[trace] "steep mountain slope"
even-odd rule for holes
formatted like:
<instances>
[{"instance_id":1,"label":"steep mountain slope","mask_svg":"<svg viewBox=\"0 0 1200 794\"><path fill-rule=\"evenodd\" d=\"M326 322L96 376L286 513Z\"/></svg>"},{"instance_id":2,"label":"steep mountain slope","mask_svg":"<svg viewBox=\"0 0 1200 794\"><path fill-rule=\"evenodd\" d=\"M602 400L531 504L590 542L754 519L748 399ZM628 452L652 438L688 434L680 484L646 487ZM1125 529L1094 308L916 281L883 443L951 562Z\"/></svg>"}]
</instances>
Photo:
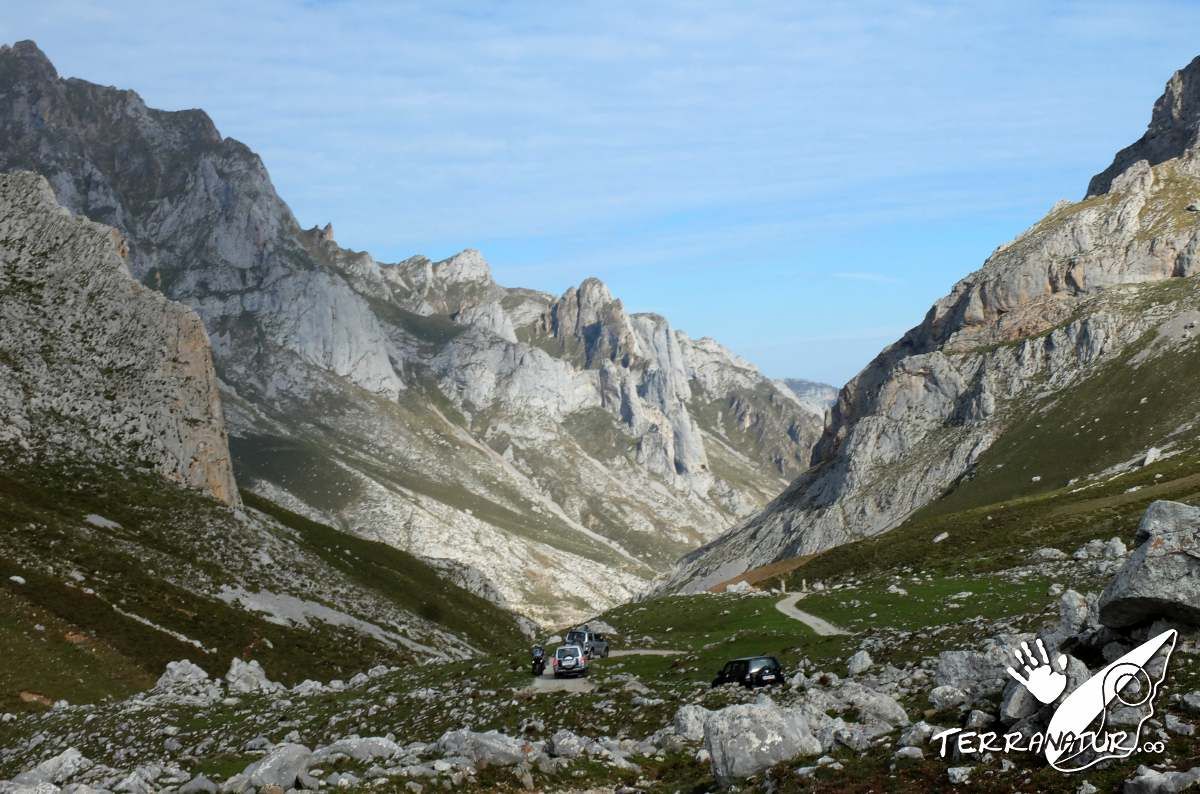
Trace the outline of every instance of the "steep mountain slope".
<instances>
[{"instance_id":1,"label":"steep mountain slope","mask_svg":"<svg viewBox=\"0 0 1200 794\"><path fill-rule=\"evenodd\" d=\"M209 343L196 314L133 281L126 266L124 242L113 230L62 211L44 179L26 172L0 175L0 444L15 446L29 455L123 464L130 462L234 505L238 503Z\"/></svg>"},{"instance_id":2,"label":"steep mountain slope","mask_svg":"<svg viewBox=\"0 0 1200 794\"><path fill-rule=\"evenodd\" d=\"M185 657L220 675L243 653L271 660L286 679L347 674L378 663L462 657L520 641L520 628L510 614L444 580L434 569L405 552L350 536L293 515L251 494L244 505L236 490L207 336L195 313L134 281L126 268L124 244L116 231L59 208L45 178L26 172L0 174L0 614L5 650L0 656L0 709L123 693L154 680L168 661Z\"/></svg>"},{"instance_id":3,"label":"steep mountain slope","mask_svg":"<svg viewBox=\"0 0 1200 794\"><path fill-rule=\"evenodd\" d=\"M0 49L0 170L23 168L44 174L64 206L119 229L128 242L130 266L136 278L197 310L212 340L239 482L306 515L431 559L465 585L542 620L566 620L627 599L677 556L759 508L806 467L823 422L795 397L711 340L691 340L658 316L631 314L592 278L561 296L498 286L480 254L469 250L437 263L418 256L392 265L337 246L331 226L303 230L275 192L260 159L238 141L222 138L204 112L149 110L136 94L60 77L31 41Z\"/></svg>"},{"instance_id":4,"label":"steep mountain slope","mask_svg":"<svg viewBox=\"0 0 1200 794\"><path fill-rule=\"evenodd\" d=\"M1162 373L1187 373L1198 313L1195 254L1200 240L1200 217L1194 212L1200 188L1195 131L1200 120L1200 106L1194 100L1200 78L1200 60L1173 75L1156 107L1149 132L1139 143L1119 153L1112 167L1092 180L1088 197L1078 203L1060 202L1042 221L995 253L932 308L922 323L888 348L842 390L829 425L814 452L814 467L791 484L766 510L683 560L671 586L701 589L770 562L815 552L891 529L922 506L981 504L1079 482L1079 486L1140 462L1152 446L1176 452L1193 447L1196 412Z\"/></svg>"}]
</instances>

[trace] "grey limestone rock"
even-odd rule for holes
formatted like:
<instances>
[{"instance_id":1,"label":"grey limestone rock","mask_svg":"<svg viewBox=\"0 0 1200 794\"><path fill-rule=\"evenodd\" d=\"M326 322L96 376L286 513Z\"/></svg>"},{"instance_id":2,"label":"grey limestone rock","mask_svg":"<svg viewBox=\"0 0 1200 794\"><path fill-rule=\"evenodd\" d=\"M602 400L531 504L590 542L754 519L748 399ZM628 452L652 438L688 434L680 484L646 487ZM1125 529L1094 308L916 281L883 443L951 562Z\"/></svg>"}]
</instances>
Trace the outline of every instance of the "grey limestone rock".
<instances>
[{"instance_id":1,"label":"grey limestone rock","mask_svg":"<svg viewBox=\"0 0 1200 794\"><path fill-rule=\"evenodd\" d=\"M1121 628L1162 617L1192 623L1200 623L1200 508L1173 502L1157 501L1149 506L1141 521L1135 541L1136 547L1123 566L1105 589L1099 601L1099 618L1107 627Z\"/></svg>"}]
</instances>

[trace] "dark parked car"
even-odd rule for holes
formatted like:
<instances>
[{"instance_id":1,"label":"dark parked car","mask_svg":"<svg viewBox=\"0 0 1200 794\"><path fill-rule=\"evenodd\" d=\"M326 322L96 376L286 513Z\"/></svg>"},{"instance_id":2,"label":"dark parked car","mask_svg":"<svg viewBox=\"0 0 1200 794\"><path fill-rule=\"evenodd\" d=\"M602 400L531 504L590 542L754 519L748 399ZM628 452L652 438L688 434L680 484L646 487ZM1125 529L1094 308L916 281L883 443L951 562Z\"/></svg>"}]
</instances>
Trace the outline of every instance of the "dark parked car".
<instances>
[{"instance_id":1,"label":"dark parked car","mask_svg":"<svg viewBox=\"0 0 1200 794\"><path fill-rule=\"evenodd\" d=\"M727 662L712 683L713 688L729 683L734 683L749 687L757 687L784 684L784 677L780 664L776 658L769 656L757 656L737 659Z\"/></svg>"}]
</instances>

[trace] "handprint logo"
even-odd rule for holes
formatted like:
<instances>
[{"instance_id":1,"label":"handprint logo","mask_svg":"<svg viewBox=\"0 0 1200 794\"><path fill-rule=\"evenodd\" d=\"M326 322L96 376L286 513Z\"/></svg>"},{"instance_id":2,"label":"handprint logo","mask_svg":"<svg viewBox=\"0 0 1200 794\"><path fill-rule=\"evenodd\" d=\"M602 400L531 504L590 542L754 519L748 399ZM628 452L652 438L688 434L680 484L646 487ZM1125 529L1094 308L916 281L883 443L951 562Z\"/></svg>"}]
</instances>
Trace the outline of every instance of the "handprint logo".
<instances>
[{"instance_id":1,"label":"handprint logo","mask_svg":"<svg viewBox=\"0 0 1200 794\"><path fill-rule=\"evenodd\" d=\"M1025 675L1020 674L1012 667L1007 668L1007 673L1024 686L1036 698L1043 704L1052 703L1061 695L1067 684L1066 668L1067 664L1067 657L1061 653L1056 659L1057 669L1051 663L1041 638L1035 641L1040 655L1040 660L1033 655L1027 642L1021 642L1021 649L1012 651Z\"/></svg>"}]
</instances>

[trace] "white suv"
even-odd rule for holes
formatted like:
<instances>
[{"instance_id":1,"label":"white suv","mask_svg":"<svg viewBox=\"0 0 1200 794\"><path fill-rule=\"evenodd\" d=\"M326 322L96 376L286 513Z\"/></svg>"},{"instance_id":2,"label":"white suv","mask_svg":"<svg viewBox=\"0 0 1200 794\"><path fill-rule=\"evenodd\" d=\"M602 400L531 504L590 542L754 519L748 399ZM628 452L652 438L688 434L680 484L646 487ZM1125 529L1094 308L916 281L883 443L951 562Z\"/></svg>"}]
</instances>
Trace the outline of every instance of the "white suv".
<instances>
[{"instance_id":1,"label":"white suv","mask_svg":"<svg viewBox=\"0 0 1200 794\"><path fill-rule=\"evenodd\" d=\"M574 676L588 676L588 658L581 647L577 645L564 645L557 649L552 659L553 673L555 678Z\"/></svg>"}]
</instances>

